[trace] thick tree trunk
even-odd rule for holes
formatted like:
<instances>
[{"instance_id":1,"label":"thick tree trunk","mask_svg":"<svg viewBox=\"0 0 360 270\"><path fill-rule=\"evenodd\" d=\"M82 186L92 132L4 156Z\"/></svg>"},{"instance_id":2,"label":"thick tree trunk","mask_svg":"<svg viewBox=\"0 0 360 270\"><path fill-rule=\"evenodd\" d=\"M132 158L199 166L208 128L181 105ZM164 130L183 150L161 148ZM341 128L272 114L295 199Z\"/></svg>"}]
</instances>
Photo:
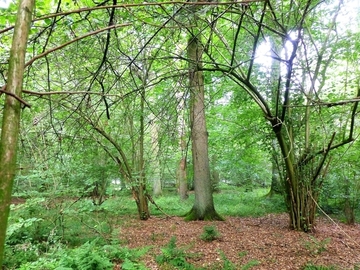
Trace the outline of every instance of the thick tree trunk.
<instances>
[{"instance_id":1,"label":"thick tree trunk","mask_svg":"<svg viewBox=\"0 0 360 270\"><path fill-rule=\"evenodd\" d=\"M210 174L208 151L208 134L206 129L204 95L204 83L203 74L201 70L202 52L202 46L197 37L192 37L188 43L188 55L190 62L189 66L191 105L191 128L192 150L192 154L194 170L194 180L195 200L193 208L186 216L185 220L223 220L216 212L214 207Z\"/></svg>"},{"instance_id":2,"label":"thick tree trunk","mask_svg":"<svg viewBox=\"0 0 360 270\"><path fill-rule=\"evenodd\" d=\"M140 184L135 187L132 188L133 194L133 196L136 202L137 206L138 213L141 220L147 220L150 216L150 214L148 206L148 199L146 193L146 188L145 184Z\"/></svg>"},{"instance_id":3,"label":"thick tree trunk","mask_svg":"<svg viewBox=\"0 0 360 270\"><path fill-rule=\"evenodd\" d=\"M13 182L16 171L16 160L17 144L20 125L21 104L19 100L21 98L26 48L29 32L33 9L35 4L34 0L22 0L19 5L12 44L10 56L7 85L5 90L11 94L6 95L3 113L0 147L0 236L0 268L2 264L7 224L10 207Z\"/></svg>"}]
</instances>

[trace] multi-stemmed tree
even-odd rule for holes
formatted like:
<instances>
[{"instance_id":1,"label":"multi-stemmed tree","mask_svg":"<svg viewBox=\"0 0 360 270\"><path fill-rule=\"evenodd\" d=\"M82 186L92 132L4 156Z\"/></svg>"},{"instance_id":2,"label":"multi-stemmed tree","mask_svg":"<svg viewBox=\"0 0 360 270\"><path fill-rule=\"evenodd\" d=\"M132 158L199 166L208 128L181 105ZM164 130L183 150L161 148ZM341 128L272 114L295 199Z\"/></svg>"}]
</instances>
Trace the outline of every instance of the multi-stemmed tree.
<instances>
[{"instance_id":1,"label":"multi-stemmed tree","mask_svg":"<svg viewBox=\"0 0 360 270\"><path fill-rule=\"evenodd\" d=\"M340 34L338 17L343 3L339 2L330 7L318 1L309 0L297 4L293 2L265 1L243 5L239 4L224 8L223 13L216 18L216 24L210 22L208 27L212 33L207 42L203 44L207 57L203 70L209 72L222 72L239 86L239 91L245 91L260 108L266 120L270 123L281 152L286 171L283 181L285 186L287 203L290 217L290 226L295 229L307 231L313 228L315 221L316 205L329 161L330 151L352 141L354 137L355 116L357 111L357 99L350 103L347 112L349 121L341 122L341 116L335 118L326 113L327 108L340 104L328 94L338 91L339 85L331 84L334 80L327 75L332 70L336 70L336 61L342 60L337 51L350 46L339 41L343 38L352 43L345 32ZM257 61L260 45L268 43L268 53L264 56L267 63L262 65ZM348 87L346 98L351 99L359 95L354 87Z\"/></svg>"}]
</instances>

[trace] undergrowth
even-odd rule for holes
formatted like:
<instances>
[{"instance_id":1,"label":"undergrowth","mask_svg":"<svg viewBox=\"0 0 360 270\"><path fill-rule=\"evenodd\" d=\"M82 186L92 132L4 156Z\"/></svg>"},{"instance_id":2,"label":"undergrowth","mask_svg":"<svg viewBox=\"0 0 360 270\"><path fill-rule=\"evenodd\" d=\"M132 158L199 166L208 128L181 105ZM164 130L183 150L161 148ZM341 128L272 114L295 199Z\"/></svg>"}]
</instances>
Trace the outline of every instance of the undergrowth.
<instances>
[{"instance_id":1,"label":"undergrowth","mask_svg":"<svg viewBox=\"0 0 360 270\"><path fill-rule=\"evenodd\" d=\"M64 269L109 269L115 264L121 265L122 269L145 269L140 257L149 251L149 246L139 250L128 249L123 247L124 243L119 242L119 229L128 216L136 216L136 205L127 191L109 198L99 206L93 205L91 199L82 199L62 197L42 197L40 193L34 198L28 198L26 202L12 207L6 239L4 269ZM213 195L218 213L228 216L260 216L268 213L285 212L282 196L266 197L266 189L254 189L245 193L244 189L231 187ZM187 253L185 249L176 246L176 238L172 238L167 246L163 247L156 260L163 269L196 269L186 261L191 256L197 255ZM194 201L194 195L190 194L189 200L182 202L176 194L157 198L156 202L166 214L180 216L190 209ZM304 242L305 247L314 255L324 252L329 240L319 241L311 238ZM221 236L215 226L205 226L200 238L206 241L213 241ZM232 269L233 265L223 254L220 258L221 269ZM258 262L254 260L246 263L240 259L241 264L235 265L236 269L249 269ZM152 214L159 215L163 214L151 204L149 206ZM91 253L91 260L83 259Z\"/></svg>"},{"instance_id":2,"label":"undergrowth","mask_svg":"<svg viewBox=\"0 0 360 270\"><path fill-rule=\"evenodd\" d=\"M215 226L211 225L206 225L208 226L204 226L203 231L204 232L200 235L200 239L204 241L211 242L219 238L220 236L220 234Z\"/></svg>"},{"instance_id":3,"label":"undergrowth","mask_svg":"<svg viewBox=\"0 0 360 270\"><path fill-rule=\"evenodd\" d=\"M157 256L156 257L156 261L160 266L161 264L163 270L168 269L178 269L191 270L196 269L194 266L189 263L188 263L186 259L191 257L194 256L185 252L186 248L178 248L176 244L176 238L177 237L173 236L165 247L161 248L161 254Z\"/></svg>"}]
</instances>

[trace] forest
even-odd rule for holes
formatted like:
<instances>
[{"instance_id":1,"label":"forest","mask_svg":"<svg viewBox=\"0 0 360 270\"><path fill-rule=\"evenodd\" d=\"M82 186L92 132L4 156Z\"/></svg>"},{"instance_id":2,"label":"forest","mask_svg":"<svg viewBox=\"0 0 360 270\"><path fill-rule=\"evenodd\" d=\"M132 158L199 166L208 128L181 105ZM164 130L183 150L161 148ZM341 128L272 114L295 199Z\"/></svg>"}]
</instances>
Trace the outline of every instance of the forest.
<instances>
[{"instance_id":1,"label":"forest","mask_svg":"<svg viewBox=\"0 0 360 270\"><path fill-rule=\"evenodd\" d=\"M360 166L358 162L360 126L359 118L360 84L360 6L359 0L270 0L208 1L32 0L0 1L0 268L5 269L100 269L360 269Z\"/></svg>"}]
</instances>

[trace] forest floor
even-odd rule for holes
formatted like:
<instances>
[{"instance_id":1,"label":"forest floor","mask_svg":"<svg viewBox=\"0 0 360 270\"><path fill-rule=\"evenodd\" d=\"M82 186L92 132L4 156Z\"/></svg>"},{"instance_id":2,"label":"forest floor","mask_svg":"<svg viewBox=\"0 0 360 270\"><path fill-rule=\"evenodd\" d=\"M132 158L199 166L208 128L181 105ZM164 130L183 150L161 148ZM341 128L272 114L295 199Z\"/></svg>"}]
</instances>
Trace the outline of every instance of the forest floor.
<instances>
[{"instance_id":1,"label":"forest floor","mask_svg":"<svg viewBox=\"0 0 360 270\"><path fill-rule=\"evenodd\" d=\"M165 218L153 217L146 221L141 221L130 217L121 228L120 235L121 242L131 248L151 246L151 250L142 258L149 269L163 269L156 263L154 258L161 253L161 248L167 245L172 237L176 237L177 248L184 248L187 254L193 254L186 260L193 265L210 269L222 269L224 264L224 255L236 266L231 269L303 269L306 265L330 266L334 269L360 269L360 224L350 226L321 217L317 221L314 233L307 233L290 230L288 226L288 214L270 214L263 217L253 218L227 217L225 221L206 222L204 221L186 222L180 217ZM207 242L200 239L206 225L213 226L220 234L219 238L211 242ZM119 265L114 269L120 269Z\"/></svg>"}]
</instances>

